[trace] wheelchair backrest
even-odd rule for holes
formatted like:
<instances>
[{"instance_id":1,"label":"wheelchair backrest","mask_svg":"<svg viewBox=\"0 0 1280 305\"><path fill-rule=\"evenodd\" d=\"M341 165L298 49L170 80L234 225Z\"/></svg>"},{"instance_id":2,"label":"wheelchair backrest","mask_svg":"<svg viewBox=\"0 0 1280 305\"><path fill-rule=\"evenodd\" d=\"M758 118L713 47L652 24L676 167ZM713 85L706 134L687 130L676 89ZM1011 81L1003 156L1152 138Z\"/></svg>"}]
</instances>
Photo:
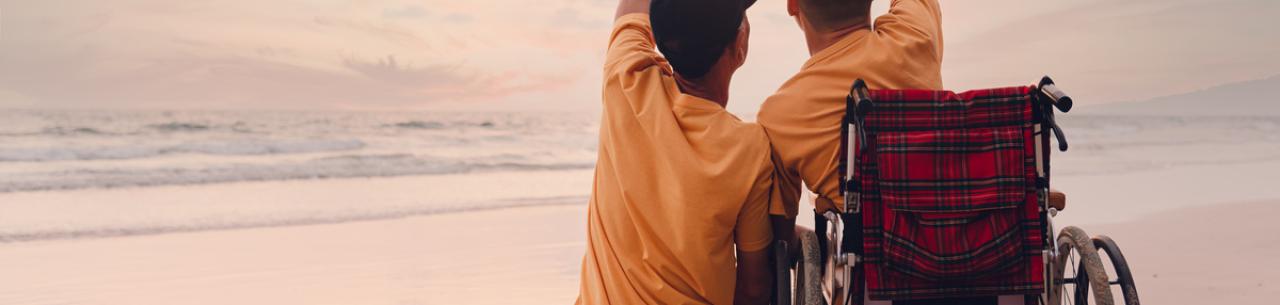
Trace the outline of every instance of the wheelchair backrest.
<instances>
[{"instance_id":1,"label":"wheelchair backrest","mask_svg":"<svg viewBox=\"0 0 1280 305\"><path fill-rule=\"evenodd\" d=\"M861 252L867 291L872 299L911 299L945 297L1042 293L1045 285L1044 254L1049 250L1046 199L1049 181L1050 132L1058 137L1060 149L1066 150L1066 143L1053 118L1053 107L1069 109L1070 102L1047 77L1038 85L977 90L960 93L925 90L868 90L862 81L855 82L847 99L842 152L842 175L843 212L857 214L861 231L854 241L853 252Z\"/></svg>"}]
</instances>

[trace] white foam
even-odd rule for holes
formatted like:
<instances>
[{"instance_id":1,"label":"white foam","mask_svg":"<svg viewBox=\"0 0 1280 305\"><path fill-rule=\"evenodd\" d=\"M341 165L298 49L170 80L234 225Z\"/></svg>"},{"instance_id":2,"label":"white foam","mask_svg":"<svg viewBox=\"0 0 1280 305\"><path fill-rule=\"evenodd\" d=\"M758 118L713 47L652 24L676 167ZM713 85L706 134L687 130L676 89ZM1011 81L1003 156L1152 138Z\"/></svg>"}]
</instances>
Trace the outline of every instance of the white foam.
<instances>
[{"instance_id":1,"label":"white foam","mask_svg":"<svg viewBox=\"0 0 1280 305\"><path fill-rule=\"evenodd\" d=\"M253 181L293 180L455 174L459 173L543 170L558 170L592 168L593 164L589 162L575 163L551 163L527 162L516 160L506 161L499 158L478 158L467 160L454 160L408 154L363 155L362 154L326 156L297 162L287 161L259 164L252 163L186 166L138 167L126 167L101 169L87 168L33 172L0 176L0 192L67 190L90 188L107 188L202 184Z\"/></svg>"},{"instance_id":2,"label":"white foam","mask_svg":"<svg viewBox=\"0 0 1280 305\"><path fill-rule=\"evenodd\" d=\"M123 143L119 144L99 146L25 147L0 147L0 162L28 162L78 160L111 160L144 158L168 155L183 154L234 155L254 155L285 154L357 150L366 146L364 142L354 139L321 140L291 139L251 139L198 141L168 144L143 144L131 145Z\"/></svg>"},{"instance_id":3,"label":"white foam","mask_svg":"<svg viewBox=\"0 0 1280 305\"><path fill-rule=\"evenodd\" d=\"M533 206L585 204L590 190L592 170L568 170L560 171L498 172L375 179L345 179L302 181L278 181L123 189L91 189L55 192L0 193L0 210L5 212L4 221L0 222L0 243L56 239L89 238L258 227L288 226L369 220Z\"/></svg>"}]
</instances>

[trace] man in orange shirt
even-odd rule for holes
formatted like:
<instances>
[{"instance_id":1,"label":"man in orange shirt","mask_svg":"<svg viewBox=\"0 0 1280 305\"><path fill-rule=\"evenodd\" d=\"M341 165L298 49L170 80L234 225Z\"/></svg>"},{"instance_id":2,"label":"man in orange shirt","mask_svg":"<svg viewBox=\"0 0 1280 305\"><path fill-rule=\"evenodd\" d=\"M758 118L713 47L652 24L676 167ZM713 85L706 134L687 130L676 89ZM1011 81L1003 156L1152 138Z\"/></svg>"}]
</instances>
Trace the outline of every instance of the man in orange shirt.
<instances>
[{"instance_id":1,"label":"man in orange shirt","mask_svg":"<svg viewBox=\"0 0 1280 305\"><path fill-rule=\"evenodd\" d=\"M583 260L578 304L768 304L772 279L766 250L772 239L767 214L773 171L768 140L761 126L742 122L725 110L730 78L745 59L748 28L744 12L752 0L653 0L621 0L605 61L599 153L588 213L587 252Z\"/></svg>"},{"instance_id":2,"label":"man in orange shirt","mask_svg":"<svg viewBox=\"0 0 1280 305\"><path fill-rule=\"evenodd\" d=\"M844 99L855 79L864 79L871 89L942 89L941 68L943 49L940 8L937 0L893 0L889 13L875 19L873 27L870 17L871 0L788 0L788 9L804 33L811 57L796 75L782 85L778 91L764 102L758 114L758 121L766 130L773 145L777 171L775 181L777 187L770 209L776 234L779 239L791 240L798 207L801 180L817 197L814 203L815 210L821 212L842 208L838 174L841 121L845 109Z\"/></svg>"}]
</instances>

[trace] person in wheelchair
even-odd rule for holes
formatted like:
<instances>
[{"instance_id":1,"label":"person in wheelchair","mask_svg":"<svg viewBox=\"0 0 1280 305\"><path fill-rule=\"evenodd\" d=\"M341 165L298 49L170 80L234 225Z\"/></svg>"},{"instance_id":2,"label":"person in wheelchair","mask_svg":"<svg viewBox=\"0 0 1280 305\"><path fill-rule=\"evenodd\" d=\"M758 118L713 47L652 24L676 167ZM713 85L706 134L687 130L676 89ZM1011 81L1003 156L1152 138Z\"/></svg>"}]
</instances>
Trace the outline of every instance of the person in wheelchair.
<instances>
[{"instance_id":1,"label":"person in wheelchair","mask_svg":"<svg viewBox=\"0 0 1280 305\"><path fill-rule=\"evenodd\" d=\"M943 55L943 36L939 3L935 0L893 0L888 14L871 19L871 0L787 0L787 9L803 32L811 58L760 107L757 120L766 130L772 143L776 168L776 186L770 208L776 238L792 246L791 253L798 253L800 243L794 235L802 181L816 196L813 204L817 222L822 226L825 212L840 212L844 209L840 175L842 130L846 104L842 97L848 93L852 80L861 79L872 89L942 89L941 67ZM935 300L945 304L987 302L985 298L981 300ZM861 234L851 234L852 243L860 243Z\"/></svg>"},{"instance_id":2,"label":"person in wheelchair","mask_svg":"<svg viewBox=\"0 0 1280 305\"><path fill-rule=\"evenodd\" d=\"M838 158L841 139L842 117L845 113L845 100L838 98L847 95L852 80L861 79L872 89L885 88L942 89L941 66L943 54L940 4L935 0L894 0L888 14L875 18L873 27L870 12L872 0L787 0L787 8L803 32L811 58L760 107L757 120L765 129L772 143L777 174L775 182L777 186L770 207L776 237L795 246L794 231L802 181L816 196L814 207L818 213L835 210L843 199L839 192Z\"/></svg>"},{"instance_id":3,"label":"person in wheelchair","mask_svg":"<svg viewBox=\"0 0 1280 305\"><path fill-rule=\"evenodd\" d=\"M767 215L773 172L768 139L760 126L741 121L726 111L730 78L745 60L749 27L744 13L754 0L621 0L606 55L599 151L588 214L587 249L583 259L578 304L768 304L772 279L766 248L773 241Z\"/></svg>"},{"instance_id":4,"label":"person in wheelchair","mask_svg":"<svg viewBox=\"0 0 1280 305\"><path fill-rule=\"evenodd\" d=\"M1070 111L1073 101L1046 76L1038 84L953 92L942 89L940 70L942 51L941 14L936 0L894 0L889 13L871 22L869 0L790 0L787 7L804 33L812 58L762 106L757 117L772 142L776 176L770 208L776 239L777 304L1113 304L1112 286L1119 286L1125 304L1139 304L1128 264L1112 239L1102 235L1092 237L1070 225L1054 236L1053 216L1065 207L1065 195L1051 190L1050 157L1054 139L1059 152L1069 147L1053 113ZM815 227L813 232L795 226L801 182L815 193ZM1102 251L1110 260L1116 282L1103 265Z\"/></svg>"}]
</instances>

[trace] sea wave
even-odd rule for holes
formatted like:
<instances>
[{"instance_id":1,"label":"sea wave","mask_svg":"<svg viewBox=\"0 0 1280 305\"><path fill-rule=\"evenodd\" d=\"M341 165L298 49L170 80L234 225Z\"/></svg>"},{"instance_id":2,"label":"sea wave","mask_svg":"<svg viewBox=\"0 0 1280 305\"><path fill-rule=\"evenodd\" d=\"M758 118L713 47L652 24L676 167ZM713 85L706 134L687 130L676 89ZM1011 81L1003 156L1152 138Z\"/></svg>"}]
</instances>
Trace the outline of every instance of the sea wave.
<instances>
[{"instance_id":1,"label":"sea wave","mask_svg":"<svg viewBox=\"0 0 1280 305\"><path fill-rule=\"evenodd\" d=\"M166 122L168 123L150 124L145 127L152 129L167 132L201 131L212 129L210 125L187 122Z\"/></svg>"},{"instance_id":2,"label":"sea wave","mask_svg":"<svg viewBox=\"0 0 1280 305\"><path fill-rule=\"evenodd\" d=\"M448 174L475 171L514 171L591 168L596 155L595 116L580 114L339 112L203 111L119 111L115 112L29 111L25 112L0 112L0 192L8 192L220 183L226 182Z\"/></svg>"},{"instance_id":3,"label":"sea wave","mask_svg":"<svg viewBox=\"0 0 1280 305\"><path fill-rule=\"evenodd\" d=\"M57 126L44 129L40 134L57 135L108 135L114 133L99 130L91 127L73 126Z\"/></svg>"},{"instance_id":4,"label":"sea wave","mask_svg":"<svg viewBox=\"0 0 1280 305\"><path fill-rule=\"evenodd\" d=\"M403 129L415 129L432 130L449 128L468 127L492 128L497 125L491 121L474 122L466 121L447 123L436 121L408 120L384 125L382 127L387 127Z\"/></svg>"},{"instance_id":5,"label":"sea wave","mask_svg":"<svg viewBox=\"0 0 1280 305\"><path fill-rule=\"evenodd\" d=\"M169 144L136 144L101 146L76 146L12 148L0 147L0 162L27 162L87 160L117 160L146 158L166 155L189 154L222 155L264 155L344 151L362 149L367 144L357 139L305 140L236 139L238 140L213 140L197 141Z\"/></svg>"},{"instance_id":6,"label":"sea wave","mask_svg":"<svg viewBox=\"0 0 1280 305\"><path fill-rule=\"evenodd\" d=\"M0 137L21 137L44 136L101 136L120 135L121 133L106 131L91 127L81 126L51 126L44 127L34 131L0 131Z\"/></svg>"},{"instance_id":7,"label":"sea wave","mask_svg":"<svg viewBox=\"0 0 1280 305\"><path fill-rule=\"evenodd\" d=\"M322 157L300 162L289 162L262 164L224 164L205 167L161 167L97 169L93 168L27 173L19 175L0 176L0 193L11 192L65 190L96 188L109 188L207 184L235 182L382 177L453 174L476 172L586 169L594 166L594 162L557 162L533 161L495 157L458 160L408 154L354 154Z\"/></svg>"},{"instance_id":8,"label":"sea wave","mask_svg":"<svg viewBox=\"0 0 1280 305\"><path fill-rule=\"evenodd\" d=\"M445 124L439 122L431 121L422 121L415 120L411 121L406 121L383 125L386 127L391 127L407 129L441 129L445 127Z\"/></svg>"}]
</instances>

